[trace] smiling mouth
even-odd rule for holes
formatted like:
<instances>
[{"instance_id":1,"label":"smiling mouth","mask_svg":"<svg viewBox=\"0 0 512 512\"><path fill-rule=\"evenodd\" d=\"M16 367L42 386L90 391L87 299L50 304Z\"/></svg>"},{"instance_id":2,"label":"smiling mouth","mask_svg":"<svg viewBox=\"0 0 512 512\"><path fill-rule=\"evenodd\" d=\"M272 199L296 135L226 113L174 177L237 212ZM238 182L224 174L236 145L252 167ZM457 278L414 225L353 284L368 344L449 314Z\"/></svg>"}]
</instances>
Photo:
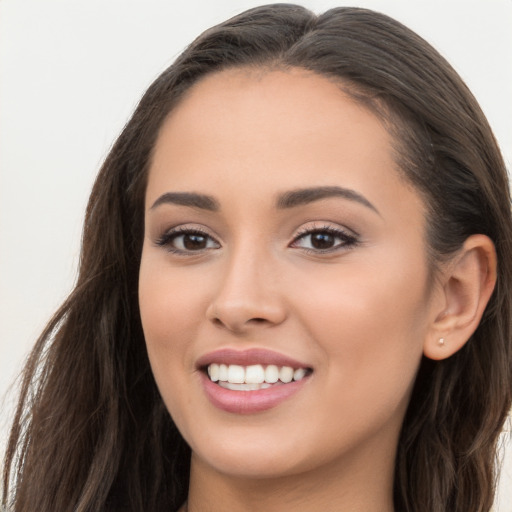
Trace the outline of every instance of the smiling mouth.
<instances>
[{"instance_id":1,"label":"smiling mouth","mask_svg":"<svg viewBox=\"0 0 512 512\"><path fill-rule=\"evenodd\" d=\"M270 365L264 366L260 364L246 366L231 364L223 364L211 363L204 369L210 380L223 388L236 391L254 391L271 388L277 385L281 385L299 381L310 375L313 371L309 368L294 368L290 366L284 366Z\"/></svg>"}]
</instances>

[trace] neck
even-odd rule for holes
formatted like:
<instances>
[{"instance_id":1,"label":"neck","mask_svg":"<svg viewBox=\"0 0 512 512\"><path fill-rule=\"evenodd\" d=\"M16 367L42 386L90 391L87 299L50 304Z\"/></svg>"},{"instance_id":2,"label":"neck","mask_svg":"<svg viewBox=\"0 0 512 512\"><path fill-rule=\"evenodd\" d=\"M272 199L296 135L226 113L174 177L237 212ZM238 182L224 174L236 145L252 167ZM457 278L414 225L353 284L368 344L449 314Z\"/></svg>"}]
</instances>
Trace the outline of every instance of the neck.
<instances>
[{"instance_id":1,"label":"neck","mask_svg":"<svg viewBox=\"0 0 512 512\"><path fill-rule=\"evenodd\" d=\"M309 471L272 478L243 477L219 472L193 454L192 459L188 506L188 512L219 512L227 510L234 512L258 512L262 510L269 512L316 512L320 509L324 512L393 512L392 488L394 465L394 453L388 454L387 458L375 457L376 453L371 453L374 457L366 461L371 463L362 464L345 457L342 465L333 463Z\"/></svg>"}]
</instances>

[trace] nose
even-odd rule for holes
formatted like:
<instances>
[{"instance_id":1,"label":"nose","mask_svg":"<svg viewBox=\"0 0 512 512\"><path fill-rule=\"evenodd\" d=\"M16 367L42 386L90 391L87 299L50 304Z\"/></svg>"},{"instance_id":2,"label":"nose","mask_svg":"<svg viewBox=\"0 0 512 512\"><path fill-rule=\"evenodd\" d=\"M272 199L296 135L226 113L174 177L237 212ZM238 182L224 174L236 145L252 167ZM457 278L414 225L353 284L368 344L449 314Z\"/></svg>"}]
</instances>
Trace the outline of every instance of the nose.
<instances>
[{"instance_id":1,"label":"nose","mask_svg":"<svg viewBox=\"0 0 512 512\"><path fill-rule=\"evenodd\" d=\"M217 292L206 310L207 318L216 325L238 334L244 334L257 328L275 326L283 322L286 317L286 308L282 292L279 287L276 265L265 256L258 257L254 252L250 254L246 252L235 255L226 262L223 271L219 274Z\"/></svg>"}]
</instances>

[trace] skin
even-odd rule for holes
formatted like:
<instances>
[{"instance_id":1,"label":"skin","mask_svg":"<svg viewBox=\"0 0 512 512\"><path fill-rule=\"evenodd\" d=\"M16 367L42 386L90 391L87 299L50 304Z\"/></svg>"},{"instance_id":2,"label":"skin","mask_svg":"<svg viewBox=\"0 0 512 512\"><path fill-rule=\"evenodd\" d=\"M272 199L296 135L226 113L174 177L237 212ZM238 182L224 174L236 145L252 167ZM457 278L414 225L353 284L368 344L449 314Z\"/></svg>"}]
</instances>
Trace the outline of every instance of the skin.
<instances>
[{"instance_id":1,"label":"skin","mask_svg":"<svg viewBox=\"0 0 512 512\"><path fill-rule=\"evenodd\" d=\"M377 118L345 95L334 82L302 70L274 71L229 70L207 77L193 87L163 125L155 148L146 193L145 237L140 272L139 292L141 315L152 370L166 406L192 451L189 511L314 511L392 512L392 481L398 436L421 357L428 347L430 357L446 358L468 338L437 348L433 340L449 335L466 303L450 313L446 290L455 289L453 277L431 283L425 243L425 208L417 192L398 175L390 137ZM234 414L216 408L206 397L196 363L202 355L221 348L265 348L307 363L314 371L300 391L276 407L253 414ZM291 190L323 186L354 190L364 201L335 195L286 209L276 207L277 196ZM483 277L493 250L481 251L475 243L460 258L480 281L477 291L493 289ZM219 207L217 211L156 200L171 192L191 192L213 196ZM349 235L331 239L334 248L327 252L316 249L305 230L320 232L328 227ZM183 250L184 236L164 237L176 228L204 232L205 248ZM472 315L477 324L482 307L478 305ZM469 334L475 321L464 323Z\"/></svg>"}]
</instances>

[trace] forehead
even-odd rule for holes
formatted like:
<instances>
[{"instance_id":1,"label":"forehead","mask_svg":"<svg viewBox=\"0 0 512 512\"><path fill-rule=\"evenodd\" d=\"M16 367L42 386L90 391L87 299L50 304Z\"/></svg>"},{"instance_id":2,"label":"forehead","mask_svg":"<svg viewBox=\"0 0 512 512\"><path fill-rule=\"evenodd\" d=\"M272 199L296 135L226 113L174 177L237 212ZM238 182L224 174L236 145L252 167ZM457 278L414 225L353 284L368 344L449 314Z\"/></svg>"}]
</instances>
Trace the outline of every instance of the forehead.
<instances>
[{"instance_id":1,"label":"forehead","mask_svg":"<svg viewBox=\"0 0 512 512\"><path fill-rule=\"evenodd\" d=\"M390 137L378 118L367 108L346 94L342 84L312 72L298 68L282 70L273 70L246 68L237 68L208 75L190 88L164 123L161 133L172 132L176 124L185 137L189 132L196 136L211 136L215 133L224 138L235 135L242 127L247 134L251 130L253 139L284 141L286 135L313 137L320 134L325 137L329 134L334 138L347 138L359 136L358 128L365 128L367 137L384 144L390 143Z\"/></svg>"},{"instance_id":2,"label":"forehead","mask_svg":"<svg viewBox=\"0 0 512 512\"><path fill-rule=\"evenodd\" d=\"M238 187L237 194L269 196L293 188L336 185L361 191L372 203L393 202L409 187L400 177L394 157L393 140L378 117L344 93L340 85L322 76L301 69L275 70L233 69L210 75L194 85L165 121L159 134L151 166L146 197L148 203L167 190L187 191L232 192Z\"/></svg>"},{"instance_id":3,"label":"forehead","mask_svg":"<svg viewBox=\"0 0 512 512\"><path fill-rule=\"evenodd\" d=\"M377 118L373 114L344 94L338 85L319 75L299 69L283 71L267 71L247 69L235 69L221 72L208 76L193 86L163 124L155 150L154 167L160 160L170 156L175 160L178 156L199 157L213 150L225 150L233 158L252 154L253 149L258 148L258 161L275 156L275 152L289 157L298 152L303 153L309 150L316 161L325 151L341 144L349 147L356 142L364 148L368 157L380 149L392 158L390 137Z\"/></svg>"}]
</instances>

